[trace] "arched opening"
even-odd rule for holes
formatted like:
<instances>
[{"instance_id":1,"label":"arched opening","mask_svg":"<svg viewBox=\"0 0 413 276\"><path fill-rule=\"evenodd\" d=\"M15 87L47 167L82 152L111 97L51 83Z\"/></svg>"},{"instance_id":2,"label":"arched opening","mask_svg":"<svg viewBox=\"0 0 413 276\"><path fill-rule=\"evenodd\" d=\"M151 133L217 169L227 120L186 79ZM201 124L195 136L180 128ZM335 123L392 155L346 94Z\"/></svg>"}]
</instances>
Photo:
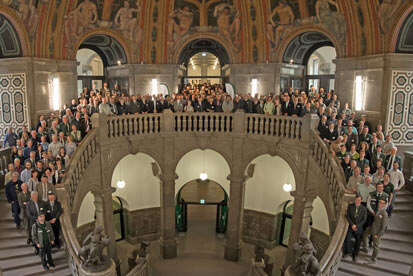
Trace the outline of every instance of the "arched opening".
<instances>
[{"instance_id":1,"label":"arched opening","mask_svg":"<svg viewBox=\"0 0 413 276\"><path fill-rule=\"evenodd\" d=\"M334 89L335 71L335 65L333 62L337 55L336 50L332 41L326 35L319 32L312 31L299 34L289 42L283 55L283 62L286 63L281 70L281 91L288 91L289 87L294 89L292 90L309 91L312 86L317 90L321 88L327 91Z\"/></svg>"},{"instance_id":2,"label":"arched opening","mask_svg":"<svg viewBox=\"0 0 413 276\"><path fill-rule=\"evenodd\" d=\"M207 149L205 150L196 149L189 152L182 156L177 165L175 170L178 178L175 182L175 190L177 209L182 208L187 208L180 212L176 212L177 230L186 230L184 236L179 236L180 248L180 255L197 252L198 254L213 253L214 258L222 258L224 248L222 247L223 237L221 233L226 231L226 205L228 200L229 184L227 177L230 173L229 165L222 155L212 150ZM188 225L187 229L181 227L179 219L179 215L183 216L187 216ZM182 199L186 202L198 203L200 204L190 204L184 205ZM220 219L216 218L219 214Z\"/></svg>"},{"instance_id":3,"label":"arched opening","mask_svg":"<svg viewBox=\"0 0 413 276\"><path fill-rule=\"evenodd\" d=\"M272 156L267 154L259 156L249 163L254 164L254 172L252 177L245 183L245 194L242 238L248 244L261 246L271 251L271 254L274 258L274 264L276 268L280 269L284 263L287 249L284 245L287 245L292 218L292 207L294 198L291 196L290 192L296 189L295 177L291 168L285 160L278 156ZM291 216L284 216L289 213Z\"/></svg>"},{"instance_id":4,"label":"arched opening","mask_svg":"<svg viewBox=\"0 0 413 276\"><path fill-rule=\"evenodd\" d=\"M410 13L408 13L400 27L400 30L397 36L397 38L395 50L396 53L413 53L413 7L411 8L410 9Z\"/></svg>"},{"instance_id":5,"label":"arched opening","mask_svg":"<svg viewBox=\"0 0 413 276\"><path fill-rule=\"evenodd\" d=\"M181 64L186 67L185 76L182 78L181 85L189 84L201 84L205 83L218 84L224 84L224 80L222 77L222 72L221 68L225 65L231 63L227 52L223 46L215 40L203 38L201 39L196 39L187 44L181 51L178 61Z\"/></svg>"},{"instance_id":6,"label":"arched opening","mask_svg":"<svg viewBox=\"0 0 413 276\"><path fill-rule=\"evenodd\" d=\"M117 190L112 194L114 200L112 201L114 214L113 220L114 224L115 234L117 240L125 239L130 243L134 244L141 240L150 240L158 238L160 231L160 183L158 178L153 175L152 170L152 164L157 162L150 156L143 153L138 153L134 155L130 154L121 159L116 166L112 175L111 186ZM122 232L122 222L124 228Z\"/></svg>"},{"instance_id":7,"label":"arched opening","mask_svg":"<svg viewBox=\"0 0 413 276\"><path fill-rule=\"evenodd\" d=\"M0 14L0 58L8 58L23 57L23 51L20 39L18 34L15 28L11 22L7 19L5 15Z\"/></svg>"},{"instance_id":8,"label":"arched opening","mask_svg":"<svg viewBox=\"0 0 413 276\"><path fill-rule=\"evenodd\" d=\"M101 91L107 81L108 89L115 90L115 84L117 85L116 89L120 88L121 91L127 93L129 84L128 83L128 78L107 79L106 69L111 66L119 66L128 62L126 53L121 44L116 39L111 36L102 34L96 34L86 37L79 46L76 55L76 59L79 63L77 70L78 74L78 91L79 95L86 88L87 90L96 89Z\"/></svg>"},{"instance_id":9,"label":"arched opening","mask_svg":"<svg viewBox=\"0 0 413 276\"><path fill-rule=\"evenodd\" d=\"M94 228L96 219L96 210L94 202L95 200L94 195L90 192L89 191L83 199L78 213L77 226L77 231L79 242L81 243L89 232Z\"/></svg>"}]
</instances>

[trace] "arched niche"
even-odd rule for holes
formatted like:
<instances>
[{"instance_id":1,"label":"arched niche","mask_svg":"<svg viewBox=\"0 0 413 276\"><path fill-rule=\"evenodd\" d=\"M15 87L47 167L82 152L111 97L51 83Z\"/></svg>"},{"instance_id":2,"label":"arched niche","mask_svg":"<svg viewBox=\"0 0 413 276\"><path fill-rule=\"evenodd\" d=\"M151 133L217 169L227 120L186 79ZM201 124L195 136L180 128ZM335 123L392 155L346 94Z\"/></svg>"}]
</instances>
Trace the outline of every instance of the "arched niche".
<instances>
[{"instance_id":1,"label":"arched niche","mask_svg":"<svg viewBox=\"0 0 413 276\"><path fill-rule=\"evenodd\" d=\"M413 5L405 11L396 27L394 36L393 37L393 43L394 49L393 47L394 52L399 53L406 53L413 54Z\"/></svg>"},{"instance_id":2,"label":"arched niche","mask_svg":"<svg viewBox=\"0 0 413 276\"><path fill-rule=\"evenodd\" d=\"M80 206L79 213L77 219L77 226L78 228L95 221L95 211L96 211L94 203L95 200L93 195L92 192L88 192L83 199L81 204Z\"/></svg>"},{"instance_id":3,"label":"arched niche","mask_svg":"<svg viewBox=\"0 0 413 276\"><path fill-rule=\"evenodd\" d=\"M204 52L208 52L214 55L218 58L221 65L222 66L230 63L230 58L227 51L222 44L212 39L206 38L200 38L191 41L185 45L180 52L178 60L178 64L183 64L187 67L190 58L199 53Z\"/></svg>"},{"instance_id":4,"label":"arched niche","mask_svg":"<svg viewBox=\"0 0 413 276\"><path fill-rule=\"evenodd\" d=\"M209 179L213 180L221 185L229 195L229 181L227 177L230 173L230 168L227 162L222 155L215 151L207 149L205 150L196 149L186 153L180 158L175 171L179 178L175 182L175 193L177 193L181 188L183 186L190 181L195 179L199 179L201 172L205 172Z\"/></svg>"},{"instance_id":5,"label":"arched niche","mask_svg":"<svg viewBox=\"0 0 413 276\"><path fill-rule=\"evenodd\" d=\"M123 199L127 204L128 211L150 208L160 206L160 180L154 176L152 172L153 164L157 162L149 155L142 153L138 153L134 155L129 154L122 158L115 167L112 175L111 186L117 189L113 194L113 196L117 196ZM120 189L117 182L121 180L125 181L125 186Z\"/></svg>"},{"instance_id":6,"label":"arched niche","mask_svg":"<svg viewBox=\"0 0 413 276\"><path fill-rule=\"evenodd\" d=\"M290 194L291 193L284 190L284 184L291 184L291 191L295 190L296 186L293 172L291 168L285 160L278 156L270 156L268 153L257 157L250 163L255 164L255 167L253 177L246 181L245 194L244 209L249 209L274 215L280 212L280 207L288 200L295 200Z\"/></svg>"},{"instance_id":7,"label":"arched niche","mask_svg":"<svg viewBox=\"0 0 413 276\"><path fill-rule=\"evenodd\" d=\"M330 233L329 219L328 217L327 210L323 202L320 197L317 196L313 202L313 209L311 213L312 223L312 228L317 229L317 230L322 232L327 235L331 234Z\"/></svg>"},{"instance_id":8,"label":"arched niche","mask_svg":"<svg viewBox=\"0 0 413 276\"><path fill-rule=\"evenodd\" d=\"M0 59L4 58L8 58L23 57L23 48L20 37L14 25L5 15L0 12Z\"/></svg>"},{"instance_id":9,"label":"arched niche","mask_svg":"<svg viewBox=\"0 0 413 276\"><path fill-rule=\"evenodd\" d=\"M79 49L87 48L94 51L101 57L105 67L111 66L115 66L121 64L132 63L130 50L127 43L115 32L107 30L104 31L94 30L83 35L79 40L74 48L72 54L72 58L76 58L76 54Z\"/></svg>"}]
</instances>

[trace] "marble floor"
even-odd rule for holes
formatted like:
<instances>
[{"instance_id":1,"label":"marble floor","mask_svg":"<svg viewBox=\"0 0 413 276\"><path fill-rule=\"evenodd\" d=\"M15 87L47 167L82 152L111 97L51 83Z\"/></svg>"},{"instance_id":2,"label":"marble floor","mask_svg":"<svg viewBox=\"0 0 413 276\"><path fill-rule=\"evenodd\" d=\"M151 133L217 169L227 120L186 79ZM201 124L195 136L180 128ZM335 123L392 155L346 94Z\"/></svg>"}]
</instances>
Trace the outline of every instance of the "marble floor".
<instances>
[{"instance_id":1,"label":"marble floor","mask_svg":"<svg viewBox=\"0 0 413 276\"><path fill-rule=\"evenodd\" d=\"M156 241L152 242L149 249L151 266L151 276L191 276L195 275L200 276L206 275L211 276L225 276L229 275L234 276L244 276L248 275L253 254L253 247L249 245L244 244L242 256L240 262L232 262L224 260L224 246L225 238L222 236L218 236L215 232L216 206L210 205L190 205L188 209L188 231L184 234L178 235L178 257L174 259L165 260L160 257L159 243ZM284 257L287 249L283 247L275 247L270 253L274 258L276 265L284 263ZM125 260L127 253L134 247L125 241L118 242L118 252L120 259ZM127 269L127 261L122 261L122 276ZM273 275L279 275L278 269L275 267Z\"/></svg>"}]
</instances>

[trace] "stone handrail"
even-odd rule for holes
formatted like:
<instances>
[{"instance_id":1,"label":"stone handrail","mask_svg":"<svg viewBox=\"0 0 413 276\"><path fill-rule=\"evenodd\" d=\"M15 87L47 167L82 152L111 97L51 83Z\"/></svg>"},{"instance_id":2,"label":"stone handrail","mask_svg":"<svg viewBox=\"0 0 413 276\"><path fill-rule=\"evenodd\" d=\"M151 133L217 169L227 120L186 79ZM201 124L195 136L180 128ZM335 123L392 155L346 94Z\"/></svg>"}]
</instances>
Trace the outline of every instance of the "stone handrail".
<instances>
[{"instance_id":1,"label":"stone handrail","mask_svg":"<svg viewBox=\"0 0 413 276\"><path fill-rule=\"evenodd\" d=\"M7 183L3 183L5 182L5 175L7 172L8 168L8 164L12 162L11 158L12 150L11 148L5 148L0 150L0 189L4 188Z\"/></svg>"},{"instance_id":2,"label":"stone handrail","mask_svg":"<svg viewBox=\"0 0 413 276\"><path fill-rule=\"evenodd\" d=\"M286 138L298 141L302 139L303 122L306 118L297 117L277 116L269 115L247 114L245 120L245 128L246 133L253 135L260 135L277 137Z\"/></svg>"},{"instance_id":3,"label":"stone handrail","mask_svg":"<svg viewBox=\"0 0 413 276\"><path fill-rule=\"evenodd\" d=\"M149 270L149 264L148 259L149 261L149 256L145 257L147 258L139 258L139 262L136 265L132 270L128 272L126 276L148 276L150 275Z\"/></svg>"},{"instance_id":4,"label":"stone handrail","mask_svg":"<svg viewBox=\"0 0 413 276\"><path fill-rule=\"evenodd\" d=\"M174 113L174 122L175 126L174 131L183 133L188 132L216 132L227 133L232 132L233 128L234 113Z\"/></svg>"},{"instance_id":5,"label":"stone handrail","mask_svg":"<svg viewBox=\"0 0 413 276\"><path fill-rule=\"evenodd\" d=\"M106 124L107 134L109 138L123 137L126 136L139 135L155 133L160 133L162 130L162 114L145 114L143 115L132 115L114 116L106 117L107 119Z\"/></svg>"},{"instance_id":6,"label":"stone handrail","mask_svg":"<svg viewBox=\"0 0 413 276\"><path fill-rule=\"evenodd\" d=\"M67 202L69 209L71 209L74 201L78 183L90 163L98 152L98 143L97 130L93 128L88 134L82 141L79 146L71 157L69 163L67 167L68 168L62 181L62 182L68 194L68 202Z\"/></svg>"},{"instance_id":7,"label":"stone handrail","mask_svg":"<svg viewBox=\"0 0 413 276\"><path fill-rule=\"evenodd\" d=\"M344 196L345 190L345 182L346 184L344 173L336 158L331 154L327 146L316 132L312 129L313 152L313 156L323 173L328 182L335 209L336 219L337 223L332 237L330 241L329 245L320 262L321 275L335 275L341 259L342 251L342 246L344 242L348 227L348 223L345 216L349 198Z\"/></svg>"}]
</instances>

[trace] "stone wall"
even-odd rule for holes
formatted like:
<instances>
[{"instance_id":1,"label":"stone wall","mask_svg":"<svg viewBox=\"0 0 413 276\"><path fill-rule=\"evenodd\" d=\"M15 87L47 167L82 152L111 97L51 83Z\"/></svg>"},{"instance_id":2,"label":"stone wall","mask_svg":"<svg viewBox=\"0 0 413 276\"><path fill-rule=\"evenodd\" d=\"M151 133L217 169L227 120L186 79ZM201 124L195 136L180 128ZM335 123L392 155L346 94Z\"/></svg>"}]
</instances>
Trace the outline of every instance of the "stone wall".
<instances>
[{"instance_id":1,"label":"stone wall","mask_svg":"<svg viewBox=\"0 0 413 276\"><path fill-rule=\"evenodd\" d=\"M277 237L278 231L277 231L280 214L275 215L271 214L248 209L244 209L244 213L242 233L243 238L244 242L265 247L265 248L270 249L276 246L277 242Z\"/></svg>"},{"instance_id":2,"label":"stone wall","mask_svg":"<svg viewBox=\"0 0 413 276\"><path fill-rule=\"evenodd\" d=\"M318 230L318 229L311 227L311 230L310 239L317 251L316 258L320 261L321 259L328 247L330 242L330 237L326 234L323 232Z\"/></svg>"},{"instance_id":3,"label":"stone wall","mask_svg":"<svg viewBox=\"0 0 413 276\"><path fill-rule=\"evenodd\" d=\"M126 223L127 227L127 235L126 239L133 244L137 243L142 240L154 240L159 238L160 234L160 208L156 207L150 208L130 211L125 208L127 219Z\"/></svg>"}]
</instances>

